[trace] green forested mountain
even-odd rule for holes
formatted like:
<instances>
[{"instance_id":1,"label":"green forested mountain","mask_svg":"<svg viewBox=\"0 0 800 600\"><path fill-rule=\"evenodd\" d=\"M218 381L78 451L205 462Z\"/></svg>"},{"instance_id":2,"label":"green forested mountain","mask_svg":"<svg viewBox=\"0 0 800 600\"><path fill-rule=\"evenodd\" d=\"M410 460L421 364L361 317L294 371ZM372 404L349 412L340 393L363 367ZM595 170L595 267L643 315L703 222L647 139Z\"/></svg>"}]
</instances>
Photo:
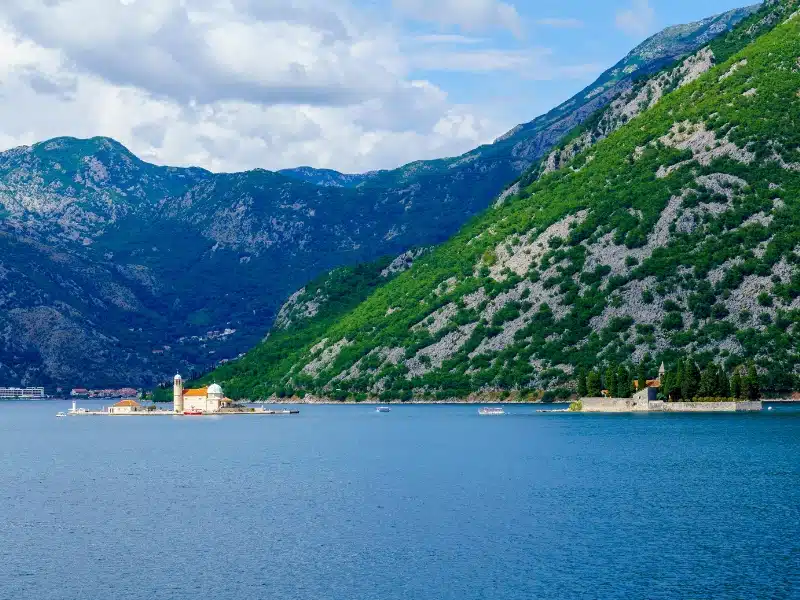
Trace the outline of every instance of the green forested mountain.
<instances>
[{"instance_id":1,"label":"green forested mountain","mask_svg":"<svg viewBox=\"0 0 800 600\"><path fill-rule=\"evenodd\" d=\"M722 41L707 48L706 66L686 83L663 86L657 102L642 102L640 114L618 121L561 163L540 168L522 181L517 192L464 227L451 240L419 258L410 269L375 290L367 300L292 350L292 359L277 369L246 356L210 375L238 396L265 397L280 389L346 397L410 398L412 394L451 397L482 390L551 389L573 385L575 370L610 363L674 361L691 354L701 367L713 360L730 368L751 358L760 366L766 390L792 389L800 359L800 211L800 23L797 0L772 1Z\"/></svg>"},{"instance_id":2,"label":"green forested mountain","mask_svg":"<svg viewBox=\"0 0 800 600\"><path fill-rule=\"evenodd\" d=\"M570 130L631 85L634 79L694 50L753 13L750 7L664 31L648 40L594 84L560 107L528 124L521 125L497 141L458 157L415 162L397 169L355 176L304 168L275 173L262 170L218 175L204 170L163 167L143 162L115 140L59 138L0 153L0 383L97 386L154 383L176 372L201 371L252 348L264 337L283 302L298 288L331 269L398 255L413 247L444 242L473 216L486 209L505 187L550 150Z\"/></svg>"}]
</instances>

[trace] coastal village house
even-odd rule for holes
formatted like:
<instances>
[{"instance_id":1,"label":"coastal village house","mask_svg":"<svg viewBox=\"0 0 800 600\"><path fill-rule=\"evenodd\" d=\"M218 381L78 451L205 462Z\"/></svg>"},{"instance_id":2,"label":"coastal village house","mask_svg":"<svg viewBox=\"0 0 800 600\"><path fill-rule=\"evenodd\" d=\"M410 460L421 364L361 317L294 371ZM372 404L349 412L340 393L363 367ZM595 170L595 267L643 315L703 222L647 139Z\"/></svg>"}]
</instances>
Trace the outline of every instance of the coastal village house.
<instances>
[{"instance_id":1,"label":"coastal village house","mask_svg":"<svg viewBox=\"0 0 800 600\"><path fill-rule=\"evenodd\" d=\"M224 408L229 408L232 404L232 400L224 396L222 389L218 384L212 384L206 388L192 389L184 390L181 376L177 373L174 378L173 394L174 412L179 414L199 412L206 413L214 413L219 411Z\"/></svg>"}]
</instances>

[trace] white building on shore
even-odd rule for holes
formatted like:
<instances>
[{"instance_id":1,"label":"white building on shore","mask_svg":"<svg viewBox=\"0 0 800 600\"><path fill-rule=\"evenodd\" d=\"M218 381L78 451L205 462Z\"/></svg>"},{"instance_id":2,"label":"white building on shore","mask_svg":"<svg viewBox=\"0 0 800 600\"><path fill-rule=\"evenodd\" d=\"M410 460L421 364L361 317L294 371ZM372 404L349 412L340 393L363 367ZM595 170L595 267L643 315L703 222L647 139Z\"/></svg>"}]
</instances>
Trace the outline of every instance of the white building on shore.
<instances>
[{"instance_id":1,"label":"white building on shore","mask_svg":"<svg viewBox=\"0 0 800 600\"><path fill-rule=\"evenodd\" d=\"M109 413L113 415L124 414L130 414L142 411L143 407L135 400L131 399L124 399L109 407Z\"/></svg>"},{"instance_id":2,"label":"white building on shore","mask_svg":"<svg viewBox=\"0 0 800 600\"><path fill-rule=\"evenodd\" d=\"M45 395L44 387L14 388L16 387L0 387L0 399L43 399Z\"/></svg>"},{"instance_id":3,"label":"white building on shore","mask_svg":"<svg viewBox=\"0 0 800 600\"><path fill-rule=\"evenodd\" d=\"M223 408L231 407L232 399L225 398L221 387L216 383L204 388L184 390L181 376L177 373L174 379L173 394L174 410L175 414L195 413L199 412L204 413L214 413L218 412Z\"/></svg>"}]
</instances>

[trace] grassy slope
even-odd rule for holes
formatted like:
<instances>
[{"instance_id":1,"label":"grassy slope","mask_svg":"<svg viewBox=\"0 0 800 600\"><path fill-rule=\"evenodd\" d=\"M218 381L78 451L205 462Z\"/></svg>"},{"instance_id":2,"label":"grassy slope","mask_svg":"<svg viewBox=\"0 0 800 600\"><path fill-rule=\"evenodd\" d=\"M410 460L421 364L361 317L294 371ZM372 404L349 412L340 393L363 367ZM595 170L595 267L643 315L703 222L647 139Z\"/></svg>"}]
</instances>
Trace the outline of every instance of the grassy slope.
<instances>
[{"instance_id":1,"label":"grassy slope","mask_svg":"<svg viewBox=\"0 0 800 600\"><path fill-rule=\"evenodd\" d=\"M517 200L473 220L453 238L395 280L377 289L367 300L306 344L306 349L322 338L351 341L328 368L315 376L299 373L312 356L306 351L294 352L294 368L257 373L228 380L241 392L252 396L256 383L266 383L255 396L279 383L313 391L340 390L349 394L383 389L385 397L407 397L413 387L452 396L485 387L512 388L536 384L554 386L567 380L565 365L592 365L599 358L625 361L638 346L650 347L655 358L669 361L687 350L699 352L701 359L736 362L770 352L770 382L775 389L793 385L787 375L797 363L795 325L800 316L791 303L800 292L796 268L790 280L773 285L770 301L781 307L773 323L738 323L709 316L703 311L735 293L744 277L769 273L783 259L793 266L799 258L793 251L800 241L796 205L800 184L797 171L782 168L771 156L775 150L789 163L797 162L800 78L795 61L800 52L797 19L766 35L694 83L666 97L660 104L576 159L571 168L548 176L526 188ZM635 249L647 240L671 197L695 186L698 174L725 173L745 179L747 184L728 211L706 217L702 226L688 233L673 232L672 240L625 274L611 278L585 270L585 245L610 232L616 242ZM685 293L681 327L655 327L669 342L668 348L657 348L651 331L620 318L599 331L590 326L591 318L601 316L619 289L644 278L654 278L657 296L681 288ZM515 236L539 231L583 208L589 214L560 245L556 243L537 267L523 277L514 275L499 283L475 266L492 262L496 247ZM664 179L654 175L658 168L692 158L690 154L655 142L679 122L699 123L757 154L750 166L723 157L706 166L683 167ZM480 321L468 342L439 368L415 378L407 378L407 366L370 359L359 377L333 382L332 378L378 349L403 348L407 359L466 324ZM552 264L559 267L545 286L557 288L568 313L560 319L534 297L509 303L489 320L463 305L463 297L483 287L489 299L499 300L526 280L534 281ZM532 316L511 345L496 353L470 354L518 314L533 310ZM439 308L453 303L460 309L449 325L433 336L411 328ZM769 212L778 194L786 204L768 224L745 221L761 211ZM706 279L708 272L734 258L743 259L711 287ZM713 346L733 336L739 344L737 352L723 351ZM454 289L438 294L433 291L451 277L458 282ZM719 78L744 58L749 62L724 80ZM694 203L709 202L698 188ZM637 147L647 148L640 159L633 159ZM744 96L742 92L757 88L756 96Z\"/></svg>"}]
</instances>

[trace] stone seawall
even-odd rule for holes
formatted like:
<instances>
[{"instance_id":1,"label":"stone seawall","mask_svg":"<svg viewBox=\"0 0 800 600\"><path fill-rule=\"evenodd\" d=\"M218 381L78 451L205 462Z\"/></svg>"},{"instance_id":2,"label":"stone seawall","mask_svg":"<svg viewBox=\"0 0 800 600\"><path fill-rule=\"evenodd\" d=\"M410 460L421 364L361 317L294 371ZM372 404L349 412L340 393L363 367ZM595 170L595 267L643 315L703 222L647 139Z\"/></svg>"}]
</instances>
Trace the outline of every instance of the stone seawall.
<instances>
[{"instance_id":1,"label":"stone seawall","mask_svg":"<svg viewBox=\"0 0 800 600\"><path fill-rule=\"evenodd\" d=\"M656 412L752 412L762 410L762 402L758 401L734 402L668 402L656 401L650 403L650 410Z\"/></svg>"},{"instance_id":2,"label":"stone seawall","mask_svg":"<svg viewBox=\"0 0 800 600\"><path fill-rule=\"evenodd\" d=\"M687 412L691 413L706 412L753 412L762 410L762 401L730 402L671 402L639 400L632 398L582 398L582 412L613 413L652 412Z\"/></svg>"},{"instance_id":3,"label":"stone seawall","mask_svg":"<svg viewBox=\"0 0 800 600\"><path fill-rule=\"evenodd\" d=\"M611 398L594 397L590 398L582 398L581 401L583 405L582 412L645 412L649 410L648 403L646 400L637 400L633 398Z\"/></svg>"}]
</instances>

